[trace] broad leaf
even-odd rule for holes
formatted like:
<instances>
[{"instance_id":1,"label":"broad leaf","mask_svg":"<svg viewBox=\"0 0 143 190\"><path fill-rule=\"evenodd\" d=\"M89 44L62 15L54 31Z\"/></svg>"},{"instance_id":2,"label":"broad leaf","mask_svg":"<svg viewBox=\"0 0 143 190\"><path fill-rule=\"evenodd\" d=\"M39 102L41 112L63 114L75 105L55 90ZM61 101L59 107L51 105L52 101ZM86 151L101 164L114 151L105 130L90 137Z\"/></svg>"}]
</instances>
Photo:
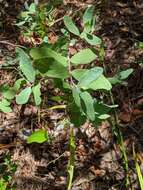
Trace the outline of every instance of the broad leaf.
<instances>
[{"instance_id":1,"label":"broad leaf","mask_svg":"<svg viewBox=\"0 0 143 190\"><path fill-rule=\"evenodd\" d=\"M86 71L81 77L79 81L78 86L82 87L86 87L94 81L98 79L102 74L103 72L103 68L99 67L94 67L96 68L93 68L89 70Z\"/></svg>"},{"instance_id":2,"label":"broad leaf","mask_svg":"<svg viewBox=\"0 0 143 190\"><path fill-rule=\"evenodd\" d=\"M91 6L87 8L84 13L83 18L84 27L84 31L89 32L91 32L92 26L94 24L93 21L95 20L93 15L94 11L94 7L92 6Z\"/></svg>"},{"instance_id":3,"label":"broad leaf","mask_svg":"<svg viewBox=\"0 0 143 190\"><path fill-rule=\"evenodd\" d=\"M7 188L8 182L6 181L2 178L0 178L0 190L7 190Z\"/></svg>"},{"instance_id":4,"label":"broad leaf","mask_svg":"<svg viewBox=\"0 0 143 190\"><path fill-rule=\"evenodd\" d=\"M10 100L14 98L16 94L16 90L12 87L6 86L8 87L3 87L2 89L2 93L3 97Z\"/></svg>"},{"instance_id":5,"label":"broad leaf","mask_svg":"<svg viewBox=\"0 0 143 190\"><path fill-rule=\"evenodd\" d=\"M28 137L27 142L28 144L36 142L34 143L43 143L47 141L48 141L49 138L48 137L47 131L43 130L40 130L36 131L31 135Z\"/></svg>"},{"instance_id":6,"label":"broad leaf","mask_svg":"<svg viewBox=\"0 0 143 190\"><path fill-rule=\"evenodd\" d=\"M40 73L45 75L46 76L54 78L58 78L63 79L68 77L69 75L67 67L64 66L57 61L52 58L45 58L43 59L35 60L34 65L35 69L37 69Z\"/></svg>"},{"instance_id":7,"label":"broad leaf","mask_svg":"<svg viewBox=\"0 0 143 190\"><path fill-rule=\"evenodd\" d=\"M68 77L69 75L67 67L62 66L59 62L55 61L53 61L53 63L49 66L49 70L44 74L49 77L56 78L64 79Z\"/></svg>"},{"instance_id":8,"label":"broad leaf","mask_svg":"<svg viewBox=\"0 0 143 190\"><path fill-rule=\"evenodd\" d=\"M20 88L21 86L22 85L26 83L26 80L23 78L16 80L16 82L14 84L14 88L17 92Z\"/></svg>"},{"instance_id":9,"label":"broad leaf","mask_svg":"<svg viewBox=\"0 0 143 190\"><path fill-rule=\"evenodd\" d=\"M28 81L33 82L34 82L35 78L35 71L32 65L32 62L28 55L20 48L17 48L16 51L18 53L18 57L20 68L23 74L24 74Z\"/></svg>"},{"instance_id":10,"label":"broad leaf","mask_svg":"<svg viewBox=\"0 0 143 190\"><path fill-rule=\"evenodd\" d=\"M35 60L47 58L52 58L54 59L61 64L61 65L66 66L68 65L67 58L63 56L59 53L58 53L55 51L49 48L45 47L40 47L42 48L36 47L38 48L32 48L30 52L31 57Z\"/></svg>"},{"instance_id":11,"label":"broad leaf","mask_svg":"<svg viewBox=\"0 0 143 190\"><path fill-rule=\"evenodd\" d=\"M83 64L87 64L92 62L93 61L97 58L97 55L94 53L89 49L84 49L82 50L71 57L71 61L70 59L71 63L73 63L75 65Z\"/></svg>"},{"instance_id":12,"label":"broad leaf","mask_svg":"<svg viewBox=\"0 0 143 190\"><path fill-rule=\"evenodd\" d=\"M81 38L85 40L91 45L95 46L100 45L102 41L101 40L100 38L92 34L91 34L84 32L81 34Z\"/></svg>"},{"instance_id":13,"label":"broad leaf","mask_svg":"<svg viewBox=\"0 0 143 190\"><path fill-rule=\"evenodd\" d=\"M112 86L108 79L107 79L102 73L99 77L90 83L87 84L85 80L85 84L83 81L82 85L80 85L83 89L87 89L98 90L111 90ZM82 78L82 77L86 75L86 73L89 73L87 72L91 70L83 69L77 69L72 71L72 75L76 80L80 81ZM99 68L101 67L96 67ZM86 76L85 79L86 81Z\"/></svg>"},{"instance_id":14,"label":"broad leaf","mask_svg":"<svg viewBox=\"0 0 143 190\"><path fill-rule=\"evenodd\" d=\"M31 87L28 87L23 90L17 95L16 96L16 103L18 104L22 104L20 105L25 104L28 102L28 101L31 94L31 90L32 92Z\"/></svg>"},{"instance_id":15,"label":"broad leaf","mask_svg":"<svg viewBox=\"0 0 143 190\"><path fill-rule=\"evenodd\" d=\"M9 103L6 99L2 99L2 101L0 101L0 109L2 112L7 113L12 112L12 110L10 106L10 101Z\"/></svg>"},{"instance_id":16,"label":"broad leaf","mask_svg":"<svg viewBox=\"0 0 143 190\"><path fill-rule=\"evenodd\" d=\"M41 101L41 91L40 90L41 86L39 82L37 85L32 88L33 93L34 97L34 99L36 106L40 105Z\"/></svg>"},{"instance_id":17,"label":"broad leaf","mask_svg":"<svg viewBox=\"0 0 143 190\"><path fill-rule=\"evenodd\" d=\"M74 23L73 23L72 19L68 16L64 16L64 23L68 30L72 33L78 36L80 35L80 33L78 29Z\"/></svg>"},{"instance_id":18,"label":"broad leaf","mask_svg":"<svg viewBox=\"0 0 143 190\"><path fill-rule=\"evenodd\" d=\"M73 123L76 127L80 127L82 125L86 122L86 118L85 115L82 114L79 107L74 103L73 103L69 105L67 110L68 112L68 114L70 118L71 123Z\"/></svg>"},{"instance_id":19,"label":"broad leaf","mask_svg":"<svg viewBox=\"0 0 143 190\"><path fill-rule=\"evenodd\" d=\"M133 70L131 67L130 69L124 70L126 71L121 71L119 74L120 80L125 80L126 79L132 74Z\"/></svg>"},{"instance_id":20,"label":"broad leaf","mask_svg":"<svg viewBox=\"0 0 143 190\"><path fill-rule=\"evenodd\" d=\"M71 72L71 73L74 78L79 81L84 74L89 70L87 69L76 69Z\"/></svg>"},{"instance_id":21,"label":"broad leaf","mask_svg":"<svg viewBox=\"0 0 143 190\"><path fill-rule=\"evenodd\" d=\"M84 13L83 18L83 22L84 24L89 23L91 23L93 18L94 9L96 9L92 6L91 6L87 8Z\"/></svg>"},{"instance_id":22,"label":"broad leaf","mask_svg":"<svg viewBox=\"0 0 143 190\"><path fill-rule=\"evenodd\" d=\"M89 93L85 91L85 92L80 93L81 98L85 106L86 110L86 112L85 113L90 120L93 121L95 120L95 114L94 105L94 101L92 97Z\"/></svg>"},{"instance_id":23,"label":"broad leaf","mask_svg":"<svg viewBox=\"0 0 143 190\"><path fill-rule=\"evenodd\" d=\"M101 75L98 79L89 84L89 86L85 86L85 89L100 90L107 90L107 91L111 90L112 86L110 82L108 80L104 75Z\"/></svg>"},{"instance_id":24,"label":"broad leaf","mask_svg":"<svg viewBox=\"0 0 143 190\"><path fill-rule=\"evenodd\" d=\"M81 105L80 94L81 92L78 87L74 86L72 89L72 92L74 100L77 106L81 109Z\"/></svg>"},{"instance_id":25,"label":"broad leaf","mask_svg":"<svg viewBox=\"0 0 143 190\"><path fill-rule=\"evenodd\" d=\"M109 80L111 84L116 85L114 84L119 84L126 85L127 83L122 80L125 80L126 79L132 74L133 70L131 67L130 69L128 69L124 71L122 71L118 73L114 76L107 79Z\"/></svg>"}]
</instances>

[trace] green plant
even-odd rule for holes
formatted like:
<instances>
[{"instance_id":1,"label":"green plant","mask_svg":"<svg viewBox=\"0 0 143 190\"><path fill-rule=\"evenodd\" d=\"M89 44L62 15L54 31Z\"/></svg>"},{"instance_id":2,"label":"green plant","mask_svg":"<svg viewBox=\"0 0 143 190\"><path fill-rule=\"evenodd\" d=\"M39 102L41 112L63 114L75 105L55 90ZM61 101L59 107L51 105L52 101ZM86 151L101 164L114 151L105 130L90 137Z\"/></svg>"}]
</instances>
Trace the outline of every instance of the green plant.
<instances>
[{"instance_id":1,"label":"green plant","mask_svg":"<svg viewBox=\"0 0 143 190\"><path fill-rule=\"evenodd\" d=\"M36 106L40 107L42 101L41 84L46 84L52 81L53 85L61 90L63 94L57 101L61 104L48 109L53 109L64 108L68 114L70 122L76 127L80 126L87 120L91 121L95 127L104 120L108 119L110 116L109 112L113 110L117 107L112 100L112 105L107 105L103 98L95 98L95 93L101 93L106 94L113 99L111 92L112 84L123 84L124 80L134 71L130 69L121 72L111 78L107 78L105 75L105 68L103 64L104 58L104 50L102 46L102 40L94 34L96 21L94 15L94 7L88 7L83 16L83 28L81 32L69 16L65 16L63 19L67 30L68 30L64 38L62 37L55 45L45 44L26 51L20 48L16 49L18 64L18 70L20 78L16 80L13 86L4 85L0 88L3 98L0 103L0 111L7 112L13 111L10 106L14 100L17 104L22 105L34 102ZM46 9L41 13L42 9L37 8L35 4L31 4L27 11L23 13L23 21L18 24L22 26L27 25L26 28L31 27L27 32L37 32L37 34L43 38L47 33L46 23L47 21ZM75 141L73 132L71 129L70 138L70 153L71 153L68 166L68 190L71 189L74 171L75 147ZM46 130L38 130L28 137L27 142L31 143L35 142L42 143L49 140ZM79 39L86 43L86 48L80 50L72 56L70 54L70 48L71 44L75 44ZM123 139L120 139L121 147L125 161L126 172L128 170L128 166L126 154L123 144ZM93 63L97 59L101 59L102 65L89 68L89 64ZM118 130L118 135L122 138ZM39 16L42 14L44 15L43 17Z\"/></svg>"},{"instance_id":2,"label":"green plant","mask_svg":"<svg viewBox=\"0 0 143 190\"><path fill-rule=\"evenodd\" d=\"M94 6L92 6L88 7L85 11L85 12L83 16L83 27L84 27L82 32L79 31L79 30L72 20L69 16L65 16L64 19L64 23L68 30L68 31L84 40L89 44L93 46L101 45L102 40L100 38L93 34L95 30L96 20L94 14Z\"/></svg>"},{"instance_id":3,"label":"green plant","mask_svg":"<svg viewBox=\"0 0 143 190\"><path fill-rule=\"evenodd\" d=\"M3 190L13 190L15 189L15 185L13 184L12 183L13 174L16 172L17 166L15 163L14 164L10 156L11 155L6 155L4 158L4 162L2 164L1 162L0 171L0 189Z\"/></svg>"},{"instance_id":4,"label":"green plant","mask_svg":"<svg viewBox=\"0 0 143 190\"><path fill-rule=\"evenodd\" d=\"M49 27L53 25L54 21L54 7L53 5L49 3L45 4L37 5L35 3L31 3L29 7L28 4L25 8L26 10L21 12L20 16L19 17L19 21L16 25L21 29L23 35L30 37L34 36L35 35L37 37L41 37L43 40L47 35L47 34Z\"/></svg>"},{"instance_id":5,"label":"green plant","mask_svg":"<svg viewBox=\"0 0 143 190\"><path fill-rule=\"evenodd\" d=\"M13 87L5 86L1 88L2 94L7 101L10 101L15 98L17 104L25 104L29 101L32 94L36 105L40 107L41 99L41 86L40 81L47 81L47 79L53 79L53 82L56 86L56 82L59 81L62 86L58 86L65 94L66 97L68 93L69 98L65 99L66 109L69 113L71 122L75 124L75 126L80 126L87 119L96 124L110 117L108 113L113 107L105 104L104 102L94 98L91 94L95 91L110 91L112 87L110 83L103 73L103 68L95 66L94 68L88 69L77 69L76 67L80 68L80 65L86 65L92 62L98 58L98 54L94 52L94 48L86 48L81 50L70 58L68 56L69 53L67 48L66 52L59 52L59 49L55 50L56 48L52 46L48 45L43 45L43 46L30 49L29 55L18 47L16 51L18 55L19 67L19 71L21 78L16 81ZM89 7L85 12L83 18L84 28L83 32L87 34L87 32L95 37L92 33L94 24L93 19L93 7ZM64 22L70 31L76 27L67 15L64 19ZM101 40L97 37L95 38L99 40L94 45L100 44ZM81 116L77 119L75 118L77 114ZM70 44L71 40L67 43ZM1 111L3 109L0 107Z\"/></svg>"},{"instance_id":6,"label":"green plant","mask_svg":"<svg viewBox=\"0 0 143 190\"><path fill-rule=\"evenodd\" d=\"M138 159L139 161L137 154L136 155L134 144L133 146L133 156L135 164L135 166L138 178L141 190L143 190L143 175L141 171L140 164L139 166Z\"/></svg>"}]
</instances>

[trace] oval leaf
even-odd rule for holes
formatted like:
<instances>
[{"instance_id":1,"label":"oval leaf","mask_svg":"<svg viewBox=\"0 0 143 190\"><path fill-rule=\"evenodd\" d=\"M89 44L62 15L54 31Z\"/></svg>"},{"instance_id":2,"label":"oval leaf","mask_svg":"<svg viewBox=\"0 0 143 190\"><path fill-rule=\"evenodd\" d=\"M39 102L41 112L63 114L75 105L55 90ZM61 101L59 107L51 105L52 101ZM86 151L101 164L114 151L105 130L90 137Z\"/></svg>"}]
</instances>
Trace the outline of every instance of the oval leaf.
<instances>
[{"instance_id":1,"label":"oval leaf","mask_svg":"<svg viewBox=\"0 0 143 190\"><path fill-rule=\"evenodd\" d=\"M16 51L18 53L18 57L20 68L23 74L24 74L28 81L33 82L34 82L36 73L35 72L34 68L33 68L31 59L29 57L21 48L17 48Z\"/></svg>"},{"instance_id":2,"label":"oval leaf","mask_svg":"<svg viewBox=\"0 0 143 190\"><path fill-rule=\"evenodd\" d=\"M96 46L101 44L102 40L98 37L94 35L83 32L81 35L81 39L82 37L85 41L86 39L86 43L87 42L91 45Z\"/></svg>"},{"instance_id":3,"label":"oval leaf","mask_svg":"<svg viewBox=\"0 0 143 190\"><path fill-rule=\"evenodd\" d=\"M104 75L101 75L98 79L89 84L88 88L87 86L83 89L101 90L107 90L107 91L111 90L112 86L110 82L108 80Z\"/></svg>"},{"instance_id":4,"label":"oval leaf","mask_svg":"<svg viewBox=\"0 0 143 190\"><path fill-rule=\"evenodd\" d=\"M87 64L92 62L93 61L97 58L97 55L93 53L90 49L84 49L82 50L71 57L71 61L70 59L71 63L73 63L75 65L83 64Z\"/></svg>"},{"instance_id":5,"label":"oval leaf","mask_svg":"<svg viewBox=\"0 0 143 190\"><path fill-rule=\"evenodd\" d=\"M80 94L81 98L83 101L85 105L86 110L86 114L88 118L92 121L96 120L95 119L95 114L94 105L94 101L92 97L89 93L85 91L86 92L83 92Z\"/></svg>"},{"instance_id":6,"label":"oval leaf","mask_svg":"<svg viewBox=\"0 0 143 190\"><path fill-rule=\"evenodd\" d=\"M33 93L34 97L34 99L36 106L40 105L41 101L41 91L40 90L41 86L39 82L37 85L32 88Z\"/></svg>"},{"instance_id":7,"label":"oval leaf","mask_svg":"<svg viewBox=\"0 0 143 190\"><path fill-rule=\"evenodd\" d=\"M9 103L6 99L2 99L2 101L0 101L0 111L5 112L3 113L7 113L12 112L12 110L10 106L10 101Z\"/></svg>"},{"instance_id":8,"label":"oval leaf","mask_svg":"<svg viewBox=\"0 0 143 190\"><path fill-rule=\"evenodd\" d=\"M30 52L31 57L35 60L47 58L52 58L59 62L61 65L66 66L68 65L67 60L67 58L63 56L59 53L49 48L45 47L40 47L42 48L36 47L38 48L32 48Z\"/></svg>"},{"instance_id":9,"label":"oval leaf","mask_svg":"<svg viewBox=\"0 0 143 190\"><path fill-rule=\"evenodd\" d=\"M64 23L68 30L72 33L78 36L80 35L80 33L78 29L74 23L73 23L72 19L68 16L64 16Z\"/></svg>"},{"instance_id":10,"label":"oval leaf","mask_svg":"<svg viewBox=\"0 0 143 190\"><path fill-rule=\"evenodd\" d=\"M120 80L124 80L128 78L132 73L134 70L131 68L124 71L121 71L119 74Z\"/></svg>"},{"instance_id":11,"label":"oval leaf","mask_svg":"<svg viewBox=\"0 0 143 190\"><path fill-rule=\"evenodd\" d=\"M81 109L81 105L80 94L81 92L78 87L76 87L76 86L72 88L72 92L74 100L77 106Z\"/></svg>"},{"instance_id":12,"label":"oval leaf","mask_svg":"<svg viewBox=\"0 0 143 190\"><path fill-rule=\"evenodd\" d=\"M48 140L48 136L47 131L43 130L39 130L37 131L36 131L31 135L28 137L27 142L28 144L36 142L37 143L43 143Z\"/></svg>"},{"instance_id":13,"label":"oval leaf","mask_svg":"<svg viewBox=\"0 0 143 190\"><path fill-rule=\"evenodd\" d=\"M82 86L86 87L87 86L92 82L99 78L102 74L103 72L103 68L99 67L94 67L96 68L93 68L89 70L85 71L87 72L83 74L83 77L82 75L79 81L78 86L82 87Z\"/></svg>"},{"instance_id":14,"label":"oval leaf","mask_svg":"<svg viewBox=\"0 0 143 190\"><path fill-rule=\"evenodd\" d=\"M71 73L74 78L79 81L82 76L89 70L87 69L76 69L71 72Z\"/></svg>"},{"instance_id":15,"label":"oval leaf","mask_svg":"<svg viewBox=\"0 0 143 190\"><path fill-rule=\"evenodd\" d=\"M28 87L23 90L17 95L16 96L16 103L18 104L22 104L20 105L25 104L28 102L32 89L31 91L31 87Z\"/></svg>"}]
</instances>

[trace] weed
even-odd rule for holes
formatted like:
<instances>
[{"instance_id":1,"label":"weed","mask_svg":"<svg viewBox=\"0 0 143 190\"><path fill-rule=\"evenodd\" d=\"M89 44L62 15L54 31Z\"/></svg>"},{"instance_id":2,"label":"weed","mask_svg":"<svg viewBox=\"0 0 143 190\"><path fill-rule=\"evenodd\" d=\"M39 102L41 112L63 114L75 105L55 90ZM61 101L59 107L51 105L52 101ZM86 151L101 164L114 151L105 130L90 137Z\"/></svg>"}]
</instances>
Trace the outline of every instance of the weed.
<instances>
[{"instance_id":1,"label":"weed","mask_svg":"<svg viewBox=\"0 0 143 190\"><path fill-rule=\"evenodd\" d=\"M23 105L29 103L34 103L39 109L42 101L41 92L41 81L46 84L46 82L52 79L54 86L56 86L65 94L60 99L60 105L48 109L65 109L69 116L70 123L77 127L82 125L86 120L91 121L95 127L104 120L110 118L109 112L113 110L118 106L114 104L112 93L111 95L112 84L125 84L124 81L133 71L131 68L125 71L123 71L111 78L107 78L104 74L105 70L105 66L103 65L104 69L102 67L96 66L89 69L85 66L97 60L101 60L103 64L104 56L104 50L102 46L102 40L94 34L95 26L94 7L91 6L86 9L82 19L83 27L81 32L69 16L64 16L63 20L66 28L63 32L66 32L65 38L53 45L44 42L40 47L31 48L30 50L26 51L20 48L16 49L18 64L18 70L20 78L16 80L13 86L11 87L7 85L1 87L1 91L3 98L0 102L0 110L6 113L12 111L11 104L14 100L19 105ZM47 26L49 27L53 22L53 9L48 11L46 6L38 7L34 3L29 6L31 7L27 7L27 11L22 12L21 16L22 20L17 25L23 28L25 35L30 35L34 32L43 39L47 34ZM75 142L73 130L71 127L70 136L70 153L71 153L68 166L68 185L67 189L70 190L72 186L72 182L74 173L75 146ZM28 139L28 143L37 142L42 143L48 140L48 136L45 130L40 130L33 133ZM81 49L73 55L70 55L70 47L78 41L79 39L85 43L86 43L88 48ZM102 92L107 94L111 99L112 105L107 105L102 99L93 97L94 92ZM119 131L116 131L120 139L121 150L125 161L125 167L127 173L128 171L128 162L123 142L122 136ZM127 177L127 184L128 182L128 175ZM2 179L1 183L3 183Z\"/></svg>"},{"instance_id":2,"label":"weed","mask_svg":"<svg viewBox=\"0 0 143 190\"><path fill-rule=\"evenodd\" d=\"M4 158L4 162L1 164L0 169L0 189L3 190L13 190L15 189L15 185L13 184L12 183L12 179L13 175L16 171L17 165L14 163L13 163L11 158L10 155L6 155Z\"/></svg>"}]
</instances>

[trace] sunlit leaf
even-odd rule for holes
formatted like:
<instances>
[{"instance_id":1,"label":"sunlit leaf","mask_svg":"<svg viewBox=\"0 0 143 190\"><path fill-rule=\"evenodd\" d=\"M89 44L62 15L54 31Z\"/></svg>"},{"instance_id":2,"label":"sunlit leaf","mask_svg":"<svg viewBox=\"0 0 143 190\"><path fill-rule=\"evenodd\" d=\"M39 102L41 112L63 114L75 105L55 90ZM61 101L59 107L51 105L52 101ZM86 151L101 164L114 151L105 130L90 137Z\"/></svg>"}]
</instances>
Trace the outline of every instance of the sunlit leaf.
<instances>
[{"instance_id":1,"label":"sunlit leaf","mask_svg":"<svg viewBox=\"0 0 143 190\"><path fill-rule=\"evenodd\" d=\"M27 142L28 144L35 143L33 142L38 143L43 143L47 141L48 141L49 138L48 137L47 131L43 130L40 130L36 131L31 135L28 137Z\"/></svg>"},{"instance_id":2,"label":"sunlit leaf","mask_svg":"<svg viewBox=\"0 0 143 190\"><path fill-rule=\"evenodd\" d=\"M3 113L7 113L12 112L12 110L10 106L10 102L5 99L2 99L0 102L0 111L5 112Z\"/></svg>"},{"instance_id":3,"label":"sunlit leaf","mask_svg":"<svg viewBox=\"0 0 143 190\"><path fill-rule=\"evenodd\" d=\"M31 87L28 87L23 90L17 95L16 96L16 103L19 104L26 104L28 101L32 91Z\"/></svg>"},{"instance_id":4,"label":"sunlit leaf","mask_svg":"<svg viewBox=\"0 0 143 190\"><path fill-rule=\"evenodd\" d=\"M87 70L81 77L79 81L78 86L83 87L85 87L89 85L94 81L98 79L102 74L103 72L103 68L99 67L94 67L94 68Z\"/></svg>"},{"instance_id":5,"label":"sunlit leaf","mask_svg":"<svg viewBox=\"0 0 143 190\"><path fill-rule=\"evenodd\" d=\"M107 119L111 116L108 114L103 114L97 117L100 118L98 119L105 120Z\"/></svg>"},{"instance_id":6,"label":"sunlit leaf","mask_svg":"<svg viewBox=\"0 0 143 190\"><path fill-rule=\"evenodd\" d=\"M6 86L8 87L3 87L2 89L2 93L3 97L10 100L14 98L16 94L16 90L12 87L10 87Z\"/></svg>"},{"instance_id":7,"label":"sunlit leaf","mask_svg":"<svg viewBox=\"0 0 143 190\"><path fill-rule=\"evenodd\" d=\"M28 81L33 82L34 82L35 78L35 74L36 74L34 69L32 65L32 62L28 55L20 48L17 48L16 51L18 55L19 65L20 65L20 69L27 79Z\"/></svg>"},{"instance_id":8,"label":"sunlit leaf","mask_svg":"<svg viewBox=\"0 0 143 190\"><path fill-rule=\"evenodd\" d=\"M89 93L85 91L85 92L80 93L81 98L84 103L86 110L86 114L88 118L92 121L96 120L95 119L95 114L94 105L94 101L92 97Z\"/></svg>"},{"instance_id":9,"label":"sunlit leaf","mask_svg":"<svg viewBox=\"0 0 143 190\"><path fill-rule=\"evenodd\" d=\"M91 7L88 7L85 11L83 15L83 22L84 24L89 23L91 24L93 18L94 8L95 10L94 6L89 6Z\"/></svg>"},{"instance_id":10,"label":"sunlit leaf","mask_svg":"<svg viewBox=\"0 0 143 190\"><path fill-rule=\"evenodd\" d=\"M73 23L72 19L68 16L64 16L64 23L68 30L72 33L78 36L80 35L80 33L78 29L74 23Z\"/></svg>"},{"instance_id":11,"label":"sunlit leaf","mask_svg":"<svg viewBox=\"0 0 143 190\"><path fill-rule=\"evenodd\" d=\"M107 91L111 90L112 86L110 82L108 80L104 75L102 75L98 78L96 78L98 79L89 84L89 86L86 86L85 89L100 90L107 90Z\"/></svg>"},{"instance_id":12,"label":"sunlit leaf","mask_svg":"<svg viewBox=\"0 0 143 190\"><path fill-rule=\"evenodd\" d=\"M82 50L71 57L71 61L70 59L71 63L73 63L75 65L83 64L87 64L92 62L93 61L97 58L97 55L95 53L94 54L92 50L88 49L84 49Z\"/></svg>"},{"instance_id":13,"label":"sunlit leaf","mask_svg":"<svg viewBox=\"0 0 143 190\"><path fill-rule=\"evenodd\" d=\"M123 80L127 79L132 73L133 71L133 69L131 68L124 71L121 71L119 74L120 79Z\"/></svg>"},{"instance_id":14,"label":"sunlit leaf","mask_svg":"<svg viewBox=\"0 0 143 190\"><path fill-rule=\"evenodd\" d=\"M100 37L99 39L99 37L92 34L91 34L84 32L81 34L81 38L85 39L89 44L95 46L100 45L102 41Z\"/></svg>"},{"instance_id":15,"label":"sunlit leaf","mask_svg":"<svg viewBox=\"0 0 143 190\"><path fill-rule=\"evenodd\" d=\"M72 89L72 92L74 100L77 106L81 109L81 105L80 94L81 92L78 87L74 86Z\"/></svg>"},{"instance_id":16,"label":"sunlit leaf","mask_svg":"<svg viewBox=\"0 0 143 190\"><path fill-rule=\"evenodd\" d=\"M37 106L40 105L41 101L41 91L40 90L41 86L39 82L37 85L32 88L33 93L34 97L35 103Z\"/></svg>"}]
</instances>

